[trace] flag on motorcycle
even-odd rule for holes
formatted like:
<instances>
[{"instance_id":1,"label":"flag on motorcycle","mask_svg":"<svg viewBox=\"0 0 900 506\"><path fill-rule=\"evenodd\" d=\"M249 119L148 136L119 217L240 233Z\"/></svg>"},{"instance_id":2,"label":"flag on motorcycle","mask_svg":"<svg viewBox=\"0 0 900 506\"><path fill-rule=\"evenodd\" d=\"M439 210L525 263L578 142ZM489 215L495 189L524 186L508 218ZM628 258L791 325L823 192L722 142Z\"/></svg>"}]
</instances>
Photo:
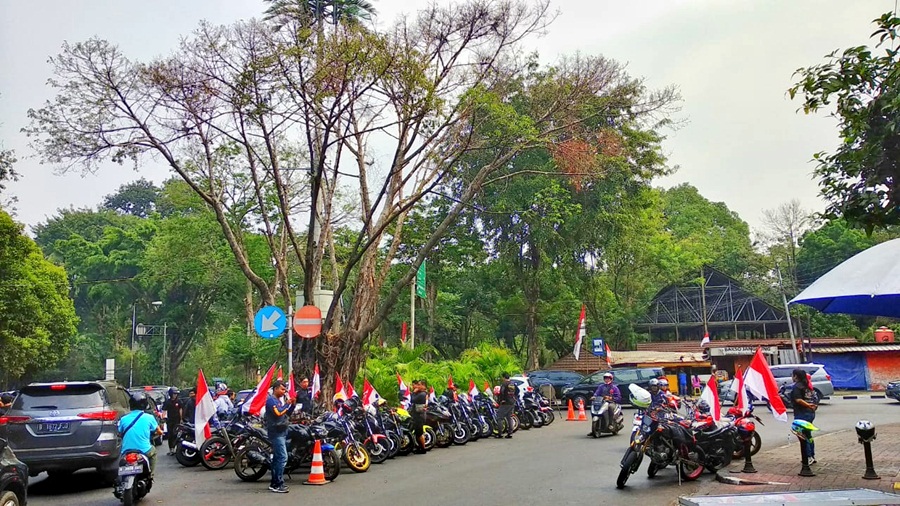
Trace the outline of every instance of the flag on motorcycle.
<instances>
[{"instance_id":1,"label":"flag on motorcycle","mask_svg":"<svg viewBox=\"0 0 900 506\"><path fill-rule=\"evenodd\" d=\"M744 378L744 387L758 399L767 399L772 413L775 418L780 421L787 422L788 420L786 409L780 397L777 384L760 348L758 347Z\"/></svg>"},{"instance_id":2,"label":"flag on motorcycle","mask_svg":"<svg viewBox=\"0 0 900 506\"><path fill-rule=\"evenodd\" d=\"M700 345L701 349L708 347L710 344L710 338L708 333L709 332L705 333L701 341Z\"/></svg>"},{"instance_id":3,"label":"flag on motorcycle","mask_svg":"<svg viewBox=\"0 0 900 506\"><path fill-rule=\"evenodd\" d=\"M397 378L399 386L399 400L400 404L404 409L408 409L410 404L410 394L409 390L407 386L403 381L399 374L397 374Z\"/></svg>"},{"instance_id":4,"label":"flag on motorcycle","mask_svg":"<svg viewBox=\"0 0 900 506\"><path fill-rule=\"evenodd\" d=\"M295 382L294 376L293 372L290 372L288 380L288 388L287 393L288 397L296 399L297 392Z\"/></svg>"},{"instance_id":5,"label":"flag on motorcycle","mask_svg":"<svg viewBox=\"0 0 900 506\"><path fill-rule=\"evenodd\" d=\"M712 416L715 421L719 421L721 417L721 406L719 400L717 383L714 374L709 379L701 394L700 399L705 401L710 407Z\"/></svg>"},{"instance_id":6,"label":"flag on motorcycle","mask_svg":"<svg viewBox=\"0 0 900 506\"><path fill-rule=\"evenodd\" d=\"M347 392L343 383L339 375L336 372L335 391L335 400L340 399L345 401L349 398Z\"/></svg>"},{"instance_id":7,"label":"flag on motorcycle","mask_svg":"<svg viewBox=\"0 0 900 506\"><path fill-rule=\"evenodd\" d=\"M314 373L312 381L311 393L311 397L313 400L317 399L320 394L321 390L321 385L319 367L317 362L314 367Z\"/></svg>"},{"instance_id":8,"label":"flag on motorcycle","mask_svg":"<svg viewBox=\"0 0 900 506\"><path fill-rule=\"evenodd\" d=\"M605 354L605 359L608 367L612 369L611 360L611 351L607 343L604 340Z\"/></svg>"},{"instance_id":9,"label":"flag on motorcycle","mask_svg":"<svg viewBox=\"0 0 900 506\"><path fill-rule=\"evenodd\" d=\"M583 341L586 336L585 309L585 307L583 304L579 318L578 329L575 344L573 352L576 361L579 360L580 354L581 349Z\"/></svg>"},{"instance_id":10,"label":"flag on motorcycle","mask_svg":"<svg viewBox=\"0 0 900 506\"><path fill-rule=\"evenodd\" d=\"M436 399L435 391L433 387L429 387L429 391L428 402L437 402L437 397Z\"/></svg>"},{"instance_id":11,"label":"flag on motorcycle","mask_svg":"<svg viewBox=\"0 0 900 506\"><path fill-rule=\"evenodd\" d=\"M347 397L347 399L353 398L354 397L358 397L358 395L355 391L351 382L347 382L344 386Z\"/></svg>"},{"instance_id":12,"label":"flag on motorcycle","mask_svg":"<svg viewBox=\"0 0 900 506\"><path fill-rule=\"evenodd\" d=\"M479 393L474 381L474 380L470 379L469 386L469 395L474 402L475 396Z\"/></svg>"},{"instance_id":13,"label":"flag on motorcycle","mask_svg":"<svg viewBox=\"0 0 900 506\"><path fill-rule=\"evenodd\" d=\"M381 398L379 394L369 382L367 378L364 379L363 394L363 406L366 407L375 403L379 399Z\"/></svg>"},{"instance_id":14,"label":"flag on motorcycle","mask_svg":"<svg viewBox=\"0 0 900 506\"><path fill-rule=\"evenodd\" d=\"M453 382L452 375L450 375L448 379L448 389L455 389L456 387Z\"/></svg>"},{"instance_id":15,"label":"flag on motorcycle","mask_svg":"<svg viewBox=\"0 0 900 506\"><path fill-rule=\"evenodd\" d=\"M265 375L260 381L254 391L250 394L250 398L243 404L243 411L255 416L259 416L266 403L268 396L268 391L275 374L275 364L274 362Z\"/></svg>"},{"instance_id":16,"label":"flag on motorcycle","mask_svg":"<svg viewBox=\"0 0 900 506\"><path fill-rule=\"evenodd\" d=\"M211 437L210 420L216 413L216 408L201 368L198 373L196 396L196 405L193 422L195 429L195 444L199 446L207 439Z\"/></svg>"},{"instance_id":17,"label":"flag on motorcycle","mask_svg":"<svg viewBox=\"0 0 900 506\"><path fill-rule=\"evenodd\" d=\"M749 408L750 404L746 389L744 386L744 376L739 365L736 369L735 379L731 382L730 388L735 394L734 406L744 412Z\"/></svg>"},{"instance_id":18,"label":"flag on motorcycle","mask_svg":"<svg viewBox=\"0 0 900 506\"><path fill-rule=\"evenodd\" d=\"M276 377L277 380L282 381L283 381L283 373L281 365L280 367L279 365Z\"/></svg>"}]
</instances>

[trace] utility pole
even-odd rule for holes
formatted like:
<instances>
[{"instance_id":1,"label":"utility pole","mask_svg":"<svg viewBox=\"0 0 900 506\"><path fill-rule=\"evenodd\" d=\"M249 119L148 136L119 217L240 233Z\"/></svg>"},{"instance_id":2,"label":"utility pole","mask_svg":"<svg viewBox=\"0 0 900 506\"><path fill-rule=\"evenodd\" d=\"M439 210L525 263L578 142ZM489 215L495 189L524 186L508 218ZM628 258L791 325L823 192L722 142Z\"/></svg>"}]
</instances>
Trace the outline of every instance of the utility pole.
<instances>
[{"instance_id":1,"label":"utility pole","mask_svg":"<svg viewBox=\"0 0 900 506\"><path fill-rule=\"evenodd\" d=\"M701 277L701 302L702 320L704 332L704 337L708 336L708 322L706 306L705 287L705 276L704 269L701 265L700 271Z\"/></svg>"},{"instance_id":2,"label":"utility pole","mask_svg":"<svg viewBox=\"0 0 900 506\"><path fill-rule=\"evenodd\" d=\"M416 290L416 281L414 277L411 283L411 302L410 306L411 312L410 337L410 348L414 350L415 344L415 312Z\"/></svg>"},{"instance_id":3,"label":"utility pole","mask_svg":"<svg viewBox=\"0 0 900 506\"><path fill-rule=\"evenodd\" d=\"M777 271L785 311L788 325L789 333L792 345L795 363L800 363L799 353L798 353L796 341L787 299L786 299L780 267L776 263L776 273Z\"/></svg>"}]
</instances>

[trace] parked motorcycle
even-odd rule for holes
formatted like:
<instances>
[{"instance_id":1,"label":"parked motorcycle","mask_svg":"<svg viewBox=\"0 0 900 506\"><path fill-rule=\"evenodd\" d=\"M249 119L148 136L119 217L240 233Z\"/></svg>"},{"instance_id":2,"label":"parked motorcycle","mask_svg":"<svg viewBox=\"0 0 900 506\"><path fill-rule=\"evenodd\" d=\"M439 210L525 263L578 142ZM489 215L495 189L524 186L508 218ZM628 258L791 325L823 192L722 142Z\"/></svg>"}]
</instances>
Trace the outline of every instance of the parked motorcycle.
<instances>
[{"instance_id":1,"label":"parked motorcycle","mask_svg":"<svg viewBox=\"0 0 900 506\"><path fill-rule=\"evenodd\" d=\"M449 421L451 433L452 443L456 445L464 445L471 439L471 430L468 423L461 418L461 412L459 408L458 402L451 401L450 399L442 395L439 399L438 404L442 407L446 409L450 416Z\"/></svg>"},{"instance_id":2,"label":"parked motorcycle","mask_svg":"<svg viewBox=\"0 0 900 506\"><path fill-rule=\"evenodd\" d=\"M250 430L249 421L239 413L231 420L219 427L212 436L204 441L199 448L200 462L206 468L212 470L219 470L231 463L237 450L242 447L246 439L257 432Z\"/></svg>"},{"instance_id":3,"label":"parked motorcycle","mask_svg":"<svg viewBox=\"0 0 900 506\"><path fill-rule=\"evenodd\" d=\"M186 422L182 422L176 429L176 441L175 456L178 463L185 467L193 467L200 464L201 458L198 447L195 443L195 433L193 424Z\"/></svg>"},{"instance_id":4,"label":"parked motorcycle","mask_svg":"<svg viewBox=\"0 0 900 506\"><path fill-rule=\"evenodd\" d=\"M352 414L354 422L353 426L358 432L365 448L369 455L372 462L378 464L382 463L388 459L391 455L392 446L395 444L382 430L373 416L361 407L357 407Z\"/></svg>"},{"instance_id":5,"label":"parked motorcycle","mask_svg":"<svg viewBox=\"0 0 900 506\"><path fill-rule=\"evenodd\" d=\"M153 481L151 474L149 457L138 451L127 451L120 457L118 475L114 490L114 496L122 501L125 506L130 506L147 495L152 487Z\"/></svg>"},{"instance_id":6,"label":"parked motorcycle","mask_svg":"<svg viewBox=\"0 0 900 506\"><path fill-rule=\"evenodd\" d=\"M757 416L753 414L752 404L745 412L736 407L730 408L724 418L731 421L737 429L735 434L733 458L738 459L744 457L744 439L750 439L750 456L756 455L761 447L761 436L755 429L756 424L764 425L761 419Z\"/></svg>"},{"instance_id":7,"label":"parked motorcycle","mask_svg":"<svg viewBox=\"0 0 900 506\"><path fill-rule=\"evenodd\" d=\"M287 439L287 461L285 465L285 473L289 475L294 471L311 463L316 440L320 440L325 480L333 481L340 474L340 460L333 445L324 441L328 432L326 428L320 425L306 426L297 424L293 424L288 427ZM234 469L237 476L243 481L257 481L270 469L273 456L270 442L259 429L252 429L252 433L245 443L237 452L234 459Z\"/></svg>"},{"instance_id":8,"label":"parked motorcycle","mask_svg":"<svg viewBox=\"0 0 900 506\"><path fill-rule=\"evenodd\" d=\"M354 429L347 416L333 412L327 412L317 419L317 423L321 423L326 430L327 442L333 444L338 455L353 471L358 473L365 472L369 469L371 462L368 452L360 441Z\"/></svg>"},{"instance_id":9,"label":"parked motorcycle","mask_svg":"<svg viewBox=\"0 0 900 506\"><path fill-rule=\"evenodd\" d=\"M448 409L439 403L430 402L427 406L425 416L426 432L428 432L428 428L433 428L434 446L445 448L449 446L453 443L453 432L452 417ZM426 448L428 448L427 440L428 436L426 434Z\"/></svg>"},{"instance_id":10,"label":"parked motorcycle","mask_svg":"<svg viewBox=\"0 0 900 506\"><path fill-rule=\"evenodd\" d=\"M591 406L592 428L592 437L598 438L605 433L615 435L624 428L624 416L620 405L614 402L601 398L593 398ZM607 422L607 411L609 414L609 422Z\"/></svg>"}]
</instances>

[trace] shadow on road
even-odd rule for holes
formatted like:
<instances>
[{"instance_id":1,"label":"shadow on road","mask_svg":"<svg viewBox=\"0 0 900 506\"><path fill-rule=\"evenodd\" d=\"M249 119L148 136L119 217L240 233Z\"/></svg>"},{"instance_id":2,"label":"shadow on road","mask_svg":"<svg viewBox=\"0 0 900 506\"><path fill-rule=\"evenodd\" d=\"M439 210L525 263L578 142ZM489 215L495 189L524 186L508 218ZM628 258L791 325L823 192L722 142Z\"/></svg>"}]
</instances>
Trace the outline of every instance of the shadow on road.
<instances>
[{"instance_id":1,"label":"shadow on road","mask_svg":"<svg viewBox=\"0 0 900 506\"><path fill-rule=\"evenodd\" d=\"M28 493L30 497L51 496L61 496L108 488L112 499L112 485L105 482L100 474L95 470L83 470L73 474L49 476L43 473L31 479L29 484Z\"/></svg>"}]
</instances>

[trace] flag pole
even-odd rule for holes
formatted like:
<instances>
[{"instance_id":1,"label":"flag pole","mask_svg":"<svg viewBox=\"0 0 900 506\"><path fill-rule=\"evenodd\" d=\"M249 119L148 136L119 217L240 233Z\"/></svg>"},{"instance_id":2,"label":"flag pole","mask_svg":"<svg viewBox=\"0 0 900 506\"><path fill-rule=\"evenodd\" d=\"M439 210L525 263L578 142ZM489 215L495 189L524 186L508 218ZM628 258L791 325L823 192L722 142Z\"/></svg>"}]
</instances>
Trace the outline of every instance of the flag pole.
<instances>
[{"instance_id":1,"label":"flag pole","mask_svg":"<svg viewBox=\"0 0 900 506\"><path fill-rule=\"evenodd\" d=\"M410 336L410 348L414 350L415 344L415 311L416 289L416 284L415 277L411 284L411 302L410 307L411 313Z\"/></svg>"},{"instance_id":2,"label":"flag pole","mask_svg":"<svg viewBox=\"0 0 900 506\"><path fill-rule=\"evenodd\" d=\"M288 310L287 320L288 332L287 347L288 363L287 362L288 378L292 374L293 366L292 354L293 342L293 306L289 303Z\"/></svg>"}]
</instances>

